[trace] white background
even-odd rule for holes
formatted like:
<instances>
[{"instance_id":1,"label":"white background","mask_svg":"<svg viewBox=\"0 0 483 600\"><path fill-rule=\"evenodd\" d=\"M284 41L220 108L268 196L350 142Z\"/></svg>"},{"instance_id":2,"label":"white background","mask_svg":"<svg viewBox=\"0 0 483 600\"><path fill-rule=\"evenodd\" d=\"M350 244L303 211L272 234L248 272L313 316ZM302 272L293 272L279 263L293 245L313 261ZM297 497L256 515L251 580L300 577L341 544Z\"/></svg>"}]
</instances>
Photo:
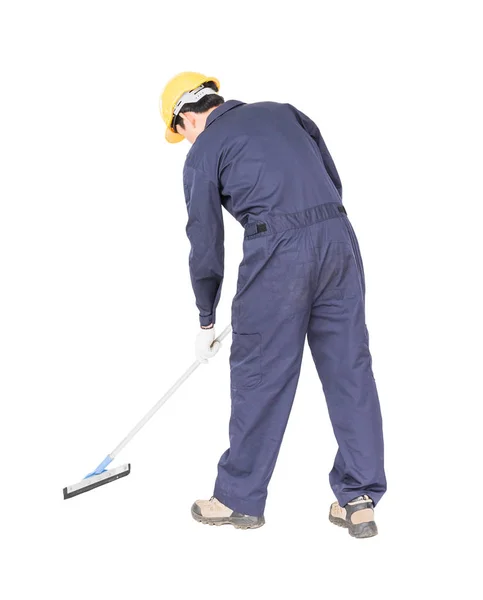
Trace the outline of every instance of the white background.
<instances>
[{"instance_id":1,"label":"white background","mask_svg":"<svg viewBox=\"0 0 483 600\"><path fill-rule=\"evenodd\" d=\"M0 243L1 527L0 596L9 600L31 598L253 599L272 598L481 598L482 450L481 187L481 24L476 1L244 3L85 1L2 2L0 13ZM64 503L61 490L92 470L191 363L198 320L187 269L186 213L180 175L188 144L167 145L157 99L167 80L182 70L196 70L220 78L225 99L289 101L317 121L342 176L345 204L360 241L366 270L368 325L385 426L388 491L376 510L380 536L359 542L327 521L332 494L327 480L336 448L322 392L309 356L306 352L298 394L269 493L265 527L254 532L203 526L192 521L189 508L194 499L211 496L218 458L228 445L229 390L228 343L213 362L198 371L123 453L117 463L132 462L130 477ZM218 317L219 330L228 323L241 249L242 229L227 216L226 279Z\"/></svg>"}]
</instances>

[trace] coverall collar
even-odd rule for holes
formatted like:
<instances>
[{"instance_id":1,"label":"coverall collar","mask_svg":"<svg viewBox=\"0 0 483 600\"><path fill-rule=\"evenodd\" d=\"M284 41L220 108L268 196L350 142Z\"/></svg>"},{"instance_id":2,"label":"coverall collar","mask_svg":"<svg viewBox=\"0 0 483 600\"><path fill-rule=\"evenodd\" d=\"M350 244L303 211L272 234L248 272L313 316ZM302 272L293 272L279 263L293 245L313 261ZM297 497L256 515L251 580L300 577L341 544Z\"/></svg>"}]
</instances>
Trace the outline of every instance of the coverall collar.
<instances>
[{"instance_id":1,"label":"coverall collar","mask_svg":"<svg viewBox=\"0 0 483 600\"><path fill-rule=\"evenodd\" d=\"M213 110L208 117L206 121L205 129L212 123L228 111L232 109L245 103L240 101L234 100L230 100L225 102Z\"/></svg>"}]
</instances>

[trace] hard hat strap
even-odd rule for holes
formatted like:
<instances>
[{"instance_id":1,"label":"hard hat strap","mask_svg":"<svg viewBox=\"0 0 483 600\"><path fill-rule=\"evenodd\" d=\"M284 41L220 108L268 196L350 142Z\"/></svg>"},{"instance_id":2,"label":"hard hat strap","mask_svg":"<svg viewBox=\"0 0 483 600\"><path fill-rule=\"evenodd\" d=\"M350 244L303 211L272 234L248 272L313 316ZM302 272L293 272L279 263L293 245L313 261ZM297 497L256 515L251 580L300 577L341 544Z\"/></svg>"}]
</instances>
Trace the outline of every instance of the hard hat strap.
<instances>
[{"instance_id":1,"label":"hard hat strap","mask_svg":"<svg viewBox=\"0 0 483 600\"><path fill-rule=\"evenodd\" d=\"M218 92L206 86L205 88L203 84L202 85L190 91L183 94L176 104L173 113L173 118L171 123L171 127L173 130L175 121L181 110L184 105L190 103L195 103L205 96L211 94L215 94Z\"/></svg>"}]
</instances>

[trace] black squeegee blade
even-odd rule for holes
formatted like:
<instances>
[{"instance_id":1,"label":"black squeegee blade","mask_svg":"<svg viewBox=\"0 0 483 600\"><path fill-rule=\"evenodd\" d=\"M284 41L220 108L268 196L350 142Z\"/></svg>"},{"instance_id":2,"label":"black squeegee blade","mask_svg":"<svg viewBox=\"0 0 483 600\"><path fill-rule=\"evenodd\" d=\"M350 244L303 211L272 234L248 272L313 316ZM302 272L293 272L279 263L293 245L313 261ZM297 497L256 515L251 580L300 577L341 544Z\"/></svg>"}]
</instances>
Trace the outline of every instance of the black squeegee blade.
<instances>
[{"instance_id":1,"label":"black squeegee blade","mask_svg":"<svg viewBox=\"0 0 483 600\"><path fill-rule=\"evenodd\" d=\"M96 488L121 478L126 476L130 474L132 465L128 464L128 469L119 473L115 474L100 481L95 481L92 483L88 484L88 479L86 479L86 484L84 487L75 490L71 492L67 492L68 488L66 486L63 490L64 499L68 499L89 491Z\"/></svg>"}]
</instances>

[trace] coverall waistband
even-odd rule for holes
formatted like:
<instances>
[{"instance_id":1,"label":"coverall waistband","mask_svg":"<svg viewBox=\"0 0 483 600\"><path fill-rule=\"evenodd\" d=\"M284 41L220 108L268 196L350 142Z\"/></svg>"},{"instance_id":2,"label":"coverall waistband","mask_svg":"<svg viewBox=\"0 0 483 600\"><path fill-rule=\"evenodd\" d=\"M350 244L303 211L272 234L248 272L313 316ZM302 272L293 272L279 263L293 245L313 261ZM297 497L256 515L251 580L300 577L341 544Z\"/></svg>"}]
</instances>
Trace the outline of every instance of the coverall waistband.
<instances>
[{"instance_id":1,"label":"coverall waistband","mask_svg":"<svg viewBox=\"0 0 483 600\"><path fill-rule=\"evenodd\" d=\"M245 229L245 239L256 235L266 233L266 234L275 233L298 228L306 227L323 220L339 217L343 214L347 214L344 206L340 203L325 203L299 212L282 215L277 215L263 221L248 222L244 225Z\"/></svg>"}]
</instances>

